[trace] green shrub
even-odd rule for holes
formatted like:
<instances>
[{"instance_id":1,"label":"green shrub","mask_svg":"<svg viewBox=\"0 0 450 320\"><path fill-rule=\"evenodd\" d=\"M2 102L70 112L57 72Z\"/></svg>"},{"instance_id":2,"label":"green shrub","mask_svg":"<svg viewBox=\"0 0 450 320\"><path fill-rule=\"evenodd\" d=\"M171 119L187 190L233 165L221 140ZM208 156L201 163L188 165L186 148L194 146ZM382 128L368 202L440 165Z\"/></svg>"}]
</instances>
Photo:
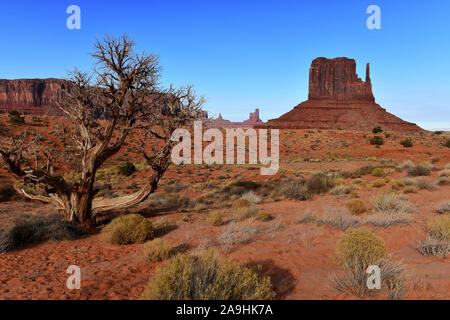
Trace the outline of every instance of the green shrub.
<instances>
[{"instance_id":1,"label":"green shrub","mask_svg":"<svg viewBox=\"0 0 450 320\"><path fill-rule=\"evenodd\" d=\"M382 137L380 136L375 136L370 139L370 144L373 145L383 145L384 143L384 141Z\"/></svg>"},{"instance_id":2,"label":"green shrub","mask_svg":"<svg viewBox=\"0 0 450 320\"><path fill-rule=\"evenodd\" d=\"M209 225L214 226L218 226L222 225L223 221L223 215L221 212L217 211L212 211L208 216L206 220Z\"/></svg>"},{"instance_id":3,"label":"green shrub","mask_svg":"<svg viewBox=\"0 0 450 320\"><path fill-rule=\"evenodd\" d=\"M413 143L411 139L407 139L400 141L400 143L403 147L408 148L413 147Z\"/></svg>"},{"instance_id":4,"label":"green shrub","mask_svg":"<svg viewBox=\"0 0 450 320\"><path fill-rule=\"evenodd\" d=\"M258 274L254 268L243 267L237 262L221 257L217 251L211 249L195 255L182 254L169 261L166 265L159 268L147 287L143 292L142 299L157 300L264 300L275 298L275 294L272 288L271 282L269 277L263 277Z\"/></svg>"},{"instance_id":5,"label":"green shrub","mask_svg":"<svg viewBox=\"0 0 450 320\"><path fill-rule=\"evenodd\" d=\"M16 199L18 195L12 185L6 182L2 181L0 181L0 202L4 202L14 200Z\"/></svg>"},{"instance_id":6,"label":"green shrub","mask_svg":"<svg viewBox=\"0 0 450 320\"><path fill-rule=\"evenodd\" d=\"M420 164L416 165L414 165L414 166L407 169L407 172L408 176L429 176L431 173L431 169L427 166Z\"/></svg>"},{"instance_id":7,"label":"green shrub","mask_svg":"<svg viewBox=\"0 0 450 320\"><path fill-rule=\"evenodd\" d=\"M380 177L384 176L385 173L383 169L381 168L375 168L371 173L371 175L376 177Z\"/></svg>"},{"instance_id":8,"label":"green shrub","mask_svg":"<svg viewBox=\"0 0 450 320\"><path fill-rule=\"evenodd\" d=\"M373 128L372 132L375 134L382 133L383 131L381 127L380 126L376 126L378 127Z\"/></svg>"},{"instance_id":9,"label":"green shrub","mask_svg":"<svg viewBox=\"0 0 450 320\"><path fill-rule=\"evenodd\" d=\"M101 233L104 240L110 243L123 245L127 244L138 243L142 243L153 238L154 232L151 222L142 216L137 214L129 214L122 216L118 217L111 221L109 224L105 226Z\"/></svg>"},{"instance_id":10,"label":"green shrub","mask_svg":"<svg viewBox=\"0 0 450 320\"><path fill-rule=\"evenodd\" d=\"M131 176L136 170L136 168L134 164L130 162L124 162L120 167L120 173L125 176Z\"/></svg>"},{"instance_id":11,"label":"green shrub","mask_svg":"<svg viewBox=\"0 0 450 320\"><path fill-rule=\"evenodd\" d=\"M366 268L370 265L377 265L387 256L387 252L384 240L376 236L368 230L359 228L350 228L342 235L338 242L337 249L338 257L342 263L356 263Z\"/></svg>"},{"instance_id":12,"label":"green shrub","mask_svg":"<svg viewBox=\"0 0 450 320\"><path fill-rule=\"evenodd\" d=\"M63 221L62 216L57 214L47 214L49 215L38 216L24 215L19 217L17 221L12 225L7 227L2 232L0 228L0 254L13 250L18 249L26 245L39 243L49 240L73 240L81 237L87 233L83 228L76 224L71 222Z\"/></svg>"},{"instance_id":13,"label":"green shrub","mask_svg":"<svg viewBox=\"0 0 450 320\"><path fill-rule=\"evenodd\" d=\"M306 182L306 185L308 190L310 194L320 194L328 192L328 191L334 187L334 183L332 179L328 176L324 174L320 173L312 175Z\"/></svg>"},{"instance_id":14,"label":"green shrub","mask_svg":"<svg viewBox=\"0 0 450 320\"><path fill-rule=\"evenodd\" d=\"M156 262L157 261L163 261L169 259L173 251L173 247L168 241L159 238L146 242L143 246L143 251L145 256L148 261Z\"/></svg>"},{"instance_id":15,"label":"green shrub","mask_svg":"<svg viewBox=\"0 0 450 320\"><path fill-rule=\"evenodd\" d=\"M363 214L361 213L367 212L367 209L362 201L357 199L352 199L354 200L351 200L346 203L346 207L350 212L351 214L356 215Z\"/></svg>"}]
</instances>

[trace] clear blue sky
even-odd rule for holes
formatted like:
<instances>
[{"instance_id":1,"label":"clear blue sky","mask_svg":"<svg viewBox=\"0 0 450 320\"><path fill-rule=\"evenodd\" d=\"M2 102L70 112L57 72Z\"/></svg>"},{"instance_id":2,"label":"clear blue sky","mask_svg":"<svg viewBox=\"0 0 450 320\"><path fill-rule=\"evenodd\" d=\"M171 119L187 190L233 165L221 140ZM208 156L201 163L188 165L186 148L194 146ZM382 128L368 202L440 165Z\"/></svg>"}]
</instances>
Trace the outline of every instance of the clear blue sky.
<instances>
[{"instance_id":1,"label":"clear blue sky","mask_svg":"<svg viewBox=\"0 0 450 320\"><path fill-rule=\"evenodd\" d=\"M265 1L261 0L141 0L53 0L1 0L0 5L0 27L2 31L0 62L0 78L29 78L66 77L66 71L76 66L87 71L93 62L89 56L94 40L108 33L115 35L128 34L137 41L139 48L160 55L163 68L163 83L176 85L193 84L207 99L207 109L212 114L222 113L226 119L244 120L255 107L260 107L263 120L277 117L308 97L308 70L313 59L319 56L330 58L344 56L356 59L358 75L364 79L365 63L370 61L372 81L377 102L389 111L408 121L415 122L425 128L450 128L450 0L419 1L393 0L380 1L322 0ZM67 30L66 25L66 9L71 3L81 7L81 30ZM366 28L367 8L371 3L381 7L381 30L370 30Z\"/></svg>"}]
</instances>

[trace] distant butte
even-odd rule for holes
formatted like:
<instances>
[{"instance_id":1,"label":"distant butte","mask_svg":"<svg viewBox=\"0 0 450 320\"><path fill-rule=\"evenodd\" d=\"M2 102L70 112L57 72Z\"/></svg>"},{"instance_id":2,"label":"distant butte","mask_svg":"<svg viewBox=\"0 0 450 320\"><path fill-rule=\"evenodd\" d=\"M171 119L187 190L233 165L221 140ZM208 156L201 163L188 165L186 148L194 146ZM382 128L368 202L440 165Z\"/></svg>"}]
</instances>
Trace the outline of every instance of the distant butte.
<instances>
[{"instance_id":1,"label":"distant butte","mask_svg":"<svg viewBox=\"0 0 450 320\"><path fill-rule=\"evenodd\" d=\"M423 130L414 123L407 122L388 112L376 103L372 91L372 85L370 77L370 69L369 62L366 66L366 78L363 82L356 73L356 60L343 57L331 59L321 57L313 60L309 72L309 89L308 100L301 103L288 112L276 119L269 120L266 124L256 126L260 128L299 129L339 129L361 131L372 130L375 126L380 126L385 130L403 132L418 132Z\"/></svg>"},{"instance_id":2,"label":"distant butte","mask_svg":"<svg viewBox=\"0 0 450 320\"><path fill-rule=\"evenodd\" d=\"M259 109L257 108L256 107L255 111L250 113L249 115L249 119L242 122L232 122L228 120L223 119L222 115L220 113L218 118L216 119L211 119L206 122L206 126L210 128L252 128L258 125L261 125L265 123L259 118Z\"/></svg>"}]
</instances>

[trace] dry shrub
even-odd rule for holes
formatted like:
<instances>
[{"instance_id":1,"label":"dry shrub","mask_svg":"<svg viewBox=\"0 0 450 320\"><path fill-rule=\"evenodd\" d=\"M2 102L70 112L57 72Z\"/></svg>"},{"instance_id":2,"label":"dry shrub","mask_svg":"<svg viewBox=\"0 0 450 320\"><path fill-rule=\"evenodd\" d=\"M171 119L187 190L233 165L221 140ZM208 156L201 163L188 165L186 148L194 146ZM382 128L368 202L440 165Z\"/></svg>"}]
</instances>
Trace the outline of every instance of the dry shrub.
<instances>
[{"instance_id":1,"label":"dry shrub","mask_svg":"<svg viewBox=\"0 0 450 320\"><path fill-rule=\"evenodd\" d=\"M403 181L402 180L394 179L390 181L391 185L393 190L398 190L404 187L405 185Z\"/></svg>"},{"instance_id":2,"label":"dry shrub","mask_svg":"<svg viewBox=\"0 0 450 320\"><path fill-rule=\"evenodd\" d=\"M427 237L424 241L419 244L419 250L422 254L427 255L442 256L446 257L450 251L450 216L442 216L444 217L437 218L433 220L428 223L428 233Z\"/></svg>"},{"instance_id":3,"label":"dry shrub","mask_svg":"<svg viewBox=\"0 0 450 320\"><path fill-rule=\"evenodd\" d=\"M365 221L366 224L371 224L377 227L389 227L393 225L399 224L410 223L414 221L408 214L404 213L398 213L394 214L390 213L386 213L382 212L384 213L378 213L368 216Z\"/></svg>"},{"instance_id":4,"label":"dry shrub","mask_svg":"<svg viewBox=\"0 0 450 320\"><path fill-rule=\"evenodd\" d=\"M63 221L63 216L56 214L50 214L41 216L21 215L11 226L7 226L3 231L0 227L0 254L15 250L30 244L34 244L50 240L72 240L77 239L86 234L85 230L77 224L71 222Z\"/></svg>"},{"instance_id":5,"label":"dry shrub","mask_svg":"<svg viewBox=\"0 0 450 320\"><path fill-rule=\"evenodd\" d=\"M376 211L385 212L401 212L408 211L406 207L401 200L399 196L396 192L389 191L385 191L383 192L378 194L376 198L374 199L373 206Z\"/></svg>"},{"instance_id":6,"label":"dry shrub","mask_svg":"<svg viewBox=\"0 0 450 320\"><path fill-rule=\"evenodd\" d=\"M402 170L407 169L413 168L415 165L411 160L407 160L403 162L398 168Z\"/></svg>"},{"instance_id":7,"label":"dry shrub","mask_svg":"<svg viewBox=\"0 0 450 320\"><path fill-rule=\"evenodd\" d=\"M429 230L429 233L433 236L440 239L450 241L450 216L444 216L442 217L436 218L429 222L428 226Z\"/></svg>"},{"instance_id":8,"label":"dry shrub","mask_svg":"<svg viewBox=\"0 0 450 320\"><path fill-rule=\"evenodd\" d=\"M441 186L444 185L449 185L450 183L450 179L446 177L441 177L438 179L438 183L437 184Z\"/></svg>"},{"instance_id":9,"label":"dry shrub","mask_svg":"<svg viewBox=\"0 0 450 320\"><path fill-rule=\"evenodd\" d=\"M252 204L249 200L245 199L237 199L239 200L235 200L232 205L232 208L236 210L237 209L242 208L246 208L251 206Z\"/></svg>"},{"instance_id":10,"label":"dry shrub","mask_svg":"<svg viewBox=\"0 0 450 320\"><path fill-rule=\"evenodd\" d=\"M346 203L346 207L350 212L351 214L358 215L368 211L367 210L367 209L362 201L357 199L352 199L354 200L351 200Z\"/></svg>"},{"instance_id":11,"label":"dry shrub","mask_svg":"<svg viewBox=\"0 0 450 320\"><path fill-rule=\"evenodd\" d=\"M407 169L407 172L408 176L428 176L431 174L431 170L430 167L427 166L422 164L419 164Z\"/></svg>"},{"instance_id":12,"label":"dry shrub","mask_svg":"<svg viewBox=\"0 0 450 320\"><path fill-rule=\"evenodd\" d=\"M152 223L142 216L137 214L129 214L127 215L121 216L114 219L107 225L103 229L101 233L104 240L110 243L122 245L136 243L142 243L152 238L154 234Z\"/></svg>"},{"instance_id":13,"label":"dry shrub","mask_svg":"<svg viewBox=\"0 0 450 320\"><path fill-rule=\"evenodd\" d=\"M354 227L360 223L360 220L350 215L350 214L346 209L337 207L333 207L329 208L324 208L324 213L323 217L317 220L316 223L318 225L326 224L324 225L330 225L341 230L345 230L350 227Z\"/></svg>"},{"instance_id":14,"label":"dry shrub","mask_svg":"<svg viewBox=\"0 0 450 320\"><path fill-rule=\"evenodd\" d=\"M293 199L301 201L309 200L311 197L311 195L306 184L305 180L300 178L296 178L298 179L290 179L286 180L281 183L279 191L280 195L281 195L289 199Z\"/></svg>"},{"instance_id":15,"label":"dry shrub","mask_svg":"<svg viewBox=\"0 0 450 320\"><path fill-rule=\"evenodd\" d=\"M173 247L168 241L159 238L146 242L143 246L143 251L145 256L147 260L152 262L161 261L167 260L171 255L173 251Z\"/></svg>"},{"instance_id":16,"label":"dry shrub","mask_svg":"<svg viewBox=\"0 0 450 320\"><path fill-rule=\"evenodd\" d=\"M445 200L441 202L436 206L435 212L439 214L442 214L450 212L450 200Z\"/></svg>"},{"instance_id":17,"label":"dry shrub","mask_svg":"<svg viewBox=\"0 0 450 320\"><path fill-rule=\"evenodd\" d=\"M307 190L308 190L310 194L320 194L328 192L330 189L334 187L334 183L332 179L328 176L322 173L318 173L311 176L306 182Z\"/></svg>"},{"instance_id":18,"label":"dry shrub","mask_svg":"<svg viewBox=\"0 0 450 320\"><path fill-rule=\"evenodd\" d=\"M439 177L450 177L450 170L448 169L446 169L439 172Z\"/></svg>"},{"instance_id":19,"label":"dry shrub","mask_svg":"<svg viewBox=\"0 0 450 320\"><path fill-rule=\"evenodd\" d=\"M245 199L249 201L253 204L257 204L261 202L261 198L256 194L252 191L248 191L242 195L242 199Z\"/></svg>"},{"instance_id":20,"label":"dry shrub","mask_svg":"<svg viewBox=\"0 0 450 320\"><path fill-rule=\"evenodd\" d=\"M351 192L351 188L345 185L337 185L330 190L330 194L338 196L338 195L342 195L349 194Z\"/></svg>"},{"instance_id":21,"label":"dry shrub","mask_svg":"<svg viewBox=\"0 0 450 320\"><path fill-rule=\"evenodd\" d=\"M381 177L385 175L385 173L383 169L381 168L375 168L371 173L371 175L377 177Z\"/></svg>"},{"instance_id":22,"label":"dry shrub","mask_svg":"<svg viewBox=\"0 0 450 320\"><path fill-rule=\"evenodd\" d=\"M337 256L341 263L348 263L355 262L362 266L365 270L370 265L377 265L386 257L387 253L385 242L382 238L378 237L368 230L360 228L349 228L340 238L337 245Z\"/></svg>"},{"instance_id":23,"label":"dry shrub","mask_svg":"<svg viewBox=\"0 0 450 320\"><path fill-rule=\"evenodd\" d=\"M270 278L259 275L254 268L242 267L238 262L222 257L216 250L210 249L195 255L182 254L169 261L165 266L159 268L147 287L143 292L142 299L157 300L264 300L271 299L275 297Z\"/></svg>"},{"instance_id":24,"label":"dry shrub","mask_svg":"<svg viewBox=\"0 0 450 320\"><path fill-rule=\"evenodd\" d=\"M251 217L255 216L257 214L258 210L256 207L240 207L235 210L235 215L236 219L240 220L244 220Z\"/></svg>"},{"instance_id":25,"label":"dry shrub","mask_svg":"<svg viewBox=\"0 0 450 320\"><path fill-rule=\"evenodd\" d=\"M253 235L258 233L262 230L256 226L248 225L239 225L233 222L232 221L225 229L217 238L219 245L224 247L225 250L228 251L232 250L241 244L245 244L250 242Z\"/></svg>"},{"instance_id":26,"label":"dry shrub","mask_svg":"<svg viewBox=\"0 0 450 320\"><path fill-rule=\"evenodd\" d=\"M208 216L206 220L209 225L214 226L218 226L222 225L223 221L224 218L222 213L218 211L212 211Z\"/></svg>"},{"instance_id":27,"label":"dry shrub","mask_svg":"<svg viewBox=\"0 0 450 320\"><path fill-rule=\"evenodd\" d=\"M407 194L410 193L415 193L419 190L418 189L416 186L410 185L408 186L407 186L403 189L403 193Z\"/></svg>"},{"instance_id":28,"label":"dry shrub","mask_svg":"<svg viewBox=\"0 0 450 320\"><path fill-rule=\"evenodd\" d=\"M271 216L264 210L259 210L255 216L255 219L259 221L267 221L271 220Z\"/></svg>"},{"instance_id":29,"label":"dry shrub","mask_svg":"<svg viewBox=\"0 0 450 320\"><path fill-rule=\"evenodd\" d=\"M433 181L430 179L423 177L419 177L421 178L416 178L414 181L415 186L420 190L424 190L423 189L431 191L436 190L436 188Z\"/></svg>"},{"instance_id":30,"label":"dry shrub","mask_svg":"<svg viewBox=\"0 0 450 320\"><path fill-rule=\"evenodd\" d=\"M379 188L385 186L386 182L382 179L377 179L379 180L375 180L373 183L373 186L377 188Z\"/></svg>"}]
</instances>

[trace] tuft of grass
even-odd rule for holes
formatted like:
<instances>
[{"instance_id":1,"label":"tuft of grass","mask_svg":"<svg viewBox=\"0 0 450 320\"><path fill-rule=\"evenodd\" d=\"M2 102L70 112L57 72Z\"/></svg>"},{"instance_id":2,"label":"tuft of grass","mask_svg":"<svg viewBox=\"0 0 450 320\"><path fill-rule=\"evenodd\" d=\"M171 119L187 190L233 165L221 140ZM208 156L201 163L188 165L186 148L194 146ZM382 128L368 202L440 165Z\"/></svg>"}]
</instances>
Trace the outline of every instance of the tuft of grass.
<instances>
[{"instance_id":1,"label":"tuft of grass","mask_svg":"<svg viewBox=\"0 0 450 320\"><path fill-rule=\"evenodd\" d=\"M385 191L383 192L378 194L376 198L374 199L373 206L376 211L383 212L402 212L409 211L405 209L407 209L401 200L398 194L398 193L390 191Z\"/></svg>"},{"instance_id":2,"label":"tuft of grass","mask_svg":"<svg viewBox=\"0 0 450 320\"><path fill-rule=\"evenodd\" d=\"M218 226L222 225L223 221L224 218L222 213L218 211L212 211L208 216L206 220L207 223L212 226Z\"/></svg>"},{"instance_id":3,"label":"tuft of grass","mask_svg":"<svg viewBox=\"0 0 450 320\"><path fill-rule=\"evenodd\" d=\"M429 176L431 173L431 168L422 164L419 164L407 169L407 172L408 176L414 176L412 177L421 176Z\"/></svg>"},{"instance_id":4,"label":"tuft of grass","mask_svg":"<svg viewBox=\"0 0 450 320\"><path fill-rule=\"evenodd\" d=\"M272 217L264 210L259 210L255 216L255 219L259 221L267 221L271 220Z\"/></svg>"},{"instance_id":5,"label":"tuft of grass","mask_svg":"<svg viewBox=\"0 0 450 320\"><path fill-rule=\"evenodd\" d=\"M351 200L346 203L346 207L349 211L351 214L356 215L363 214L361 213L367 212L367 209L362 201L357 199L352 199L354 200Z\"/></svg>"},{"instance_id":6,"label":"tuft of grass","mask_svg":"<svg viewBox=\"0 0 450 320\"><path fill-rule=\"evenodd\" d=\"M323 225L321 224L329 225L341 230L345 230L356 225L360 224L360 220L350 215L350 214L346 209L342 208L334 207L329 208L324 208L324 213L323 217L317 220L316 223L318 225Z\"/></svg>"},{"instance_id":7,"label":"tuft of grass","mask_svg":"<svg viewBox=\"0 0 450 320\"><path fill-rule=\"evenodd\" d=\"M408 186L407 186L403 189L403 193L407 194L410 193L415 193L419 190L418 189L416 186L410 185Z\"/></svg>"},{"instance_id":8,"label":"tuft of grass","mask_svg":"<svg viewBox=\"0 0 450 320\"><path fill-rule=\"evenodd\" d=\"M450 211L450 200L444 200L437 205L435 209L435 212L439 214L449 213Z\"/></svg>"},{"instance_id":9,"label":"tuft of grass","mask_svg":"<svg viewBox=\"0 0 450 320\"><path fill-rule=\"evenodd\" d=\"M392 214L382 212L384 213L378 213L370 215L366 218L365 223L373 225L377 227L384 227L384 228L399 224L405 224L410 223L414 221L408 214L402 213Z\"/></svg>"},{"instance_id":10,"label":"tuft of grass","mask_svg":"<svg viewBox=\"0 0 450 320\"><path fill-rule=\"evenodd\" d=\"M151 300L267 300L275 297L270 278L259 275L255 268L243 267L239 263L223 257L216 250L210 249L195 255L184 254L179 255L162 267L159 268L144 291L141 298Z\"/></svg>"},{"instance_id":11,"label":"tuft of grass","mask_svg":"<svg viewBox=\"0 0 450 320\"><path fill-rule=\"evenodd\" d=\"M123 245L135 243L142 243L153 238L154 234L152 223L142 216L137 214L129 214L127 215L121 216L114 219L108 224L103 229L101 232L102 238L109 243Z\"/></svg>"},{"instance_id":12,"label":"tuft of grass","mask_svg":"<svg viewBox=\"0 0 450 320\"><path fill-rule=\"evenodd\" d=\"M381 177L385 175L385 173L383 169L381 168L375 168L371 173L371 175L377 177Z\"/></svg>"},{"instance_id":13,"label":"tuft of grass","mask_svg":"<svg viewBox=\"0 0 450 320\"><path fill-rule=\"evenodd\" d=\"M236 219L240 220L244 220L254 216L257 214L258 210L257 208L252 206L253 207L240 207L235 210L235 215Z\"/></svg>"},{"instance_id":14,"label":"tuft of grass","mask_svg":"<svg viewBox=\"0 0 450 320\"><path fill-rule=\"evenodd\" d=\"M441 256L445 257L449 254L450 250L450 216L444 216L439 218L436 218L428 222L428 233L426 239L419 244L418 248L420 252L424 255L428 255Z\"/></svg>"},{"instance_id":15,"label":"tuft of grass","mask_svg":"<svg viewBox=\"0 0 450 320\"><path fill-rule=\"evenodd\" d=\"M345 185L337 185L330 190L330 194L338 196L338 195L342 195L349 194L351 192L351 188Z\"/></svg>"},{"instance_id":16,"label":"tuft of grass","mask_svg":"<svg viewBox=\"0 0 450 320\"><path fill-rule=\"evenodd\" d=\"M436 190L436 187L434 183L431 179L424 177L419 177L414 180L414 184L419 190L423 190L423 189L431 191Z\"/></svg>"},{"instance_id":17,"label":"tuft of grass","mask_svg":"<svg viewBox=\"0 0 450 320\"><path fill-rule=\"evenodd\" d=\"M168 241L159 238L146 242L143 246L143 251L145 256L148 261L156 262L157 261L163 261L169 259L173 251L173 247Z\"/></svg>"},{"instance_id":18,"label":"tuft of grass","mask_svg":"<svg viewBox=\"0 0 450 320\"><path fill-rule=\"evenodd\" d=\"M379 180L375 180L373 183L373 186L377 188L378 188L382 187L386 185L386 182L382 179L377 179Z\"/></svg>"},{"instance_id":19,"label":"tuft of grass","mask_svg":"<svg viewBox=\"0 0 450 320\"><path fill-rule=\"evenodd\" d=\"M322 173L318 173L311 176L306 182L307 190L308 190L310 194L322 194L327 192L334 187L334 181L328 176Z\"/></svg>"},{"instance_id":20,"label":"tuft of grass","mask_svg":"<svg viewBox=\"0 0 450 320\"><path fill-rule=\"evenodd\" d=\"M64 240L72 240L80 238L86 234L86 230L85 230L77 224L71 222L63 221L62 215L54 214L49 214L41 216L24 215L19 217L16 222L2 230L0 228L0 254L21 248L27 245L39 243L50 240L55 240L59 241Z\"/></svg>"},{"instance_id":21,"label":"tuft of grass","mask_svg":"<svg viewBox=\"0 0 450 320\"><path fill-rule=\"evenodd\" d=\"M293 179L289 179L282 182L280 186L279 193L286 198L291 199L302 201L309 200L311 197L311 195L306 184L305 180L300 178Z\"/></svg>"},{"instance_id":22,"label":"tuft of grass","mask_svg":"<svg viewBox=\"0 0 450 320\"><path fill-rule=\"evenodd\" d=\"M251 206L252 204L249 200L240 198L242 199L235 200L232 205L232 208L235 210L242 208L247 208Z\"/></svg>"},{"instance_id":23,"label":"tuft of grass","mask_svg":"<svg viewBox=\"0 0 450 320\"><path fill-rule=\"evenodd\" d=\"M255 193L252 191L248 191L242 195L242 199L245 199L249 201L253 204L257 204L261 202L261 198Z\"/></svg>"}]
</instances>

